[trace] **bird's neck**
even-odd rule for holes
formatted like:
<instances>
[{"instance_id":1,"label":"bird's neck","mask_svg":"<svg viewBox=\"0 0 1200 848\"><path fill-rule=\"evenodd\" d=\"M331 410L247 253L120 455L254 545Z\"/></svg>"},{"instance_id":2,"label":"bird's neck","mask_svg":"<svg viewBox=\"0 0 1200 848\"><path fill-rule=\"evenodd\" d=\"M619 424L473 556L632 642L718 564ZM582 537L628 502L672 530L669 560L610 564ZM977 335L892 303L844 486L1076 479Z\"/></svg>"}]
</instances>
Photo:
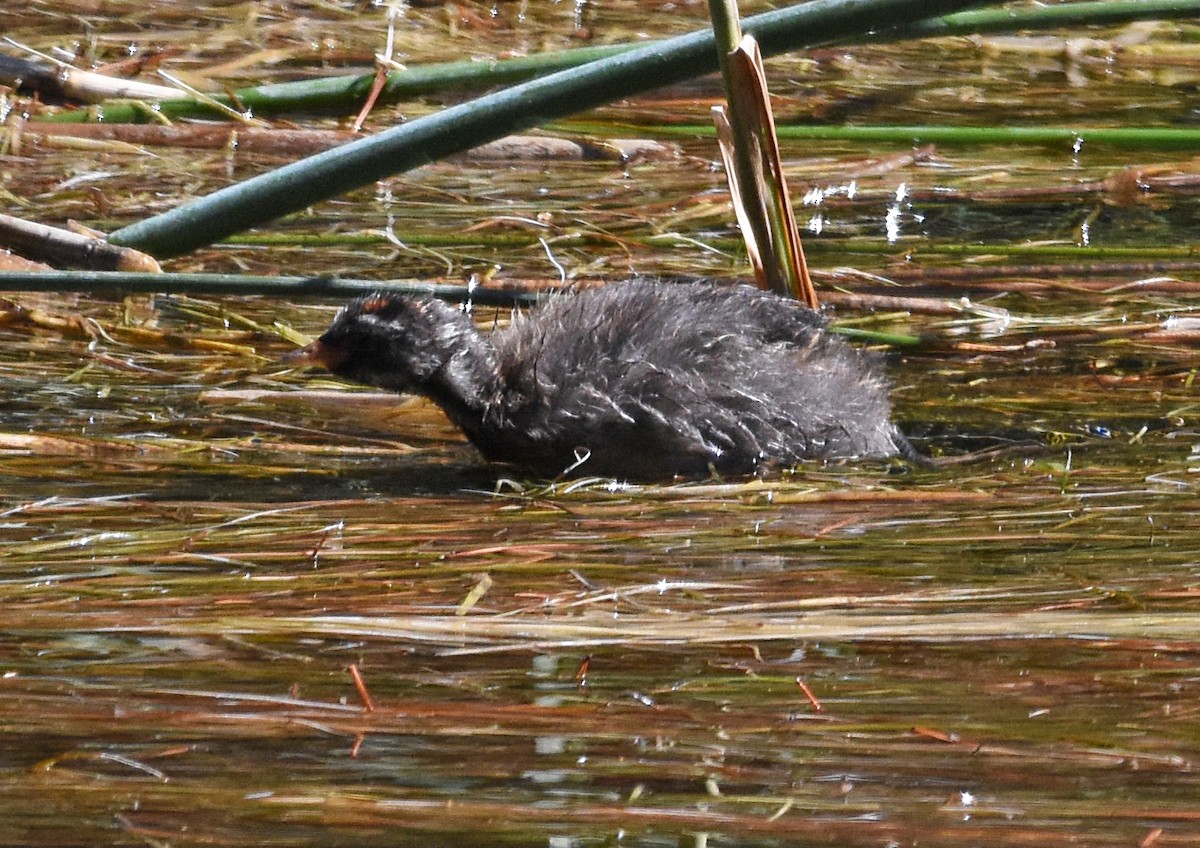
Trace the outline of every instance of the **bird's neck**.
<instances>
[{"instance_id":1,"label":"bird's neck","mask_svg":"<svg viewBox=\"0 0 1200 848\"><path fill-rule=\"evenodd\" d=\"M462 316L461 321L455 321L454 331L443 334L442 364L422 387L423 393L443 409L449 418L468 433L476 431L485 415L500 394L500 378L495 352L489 340L479 334L468 318Z\"/></svg>"}]
</instances>

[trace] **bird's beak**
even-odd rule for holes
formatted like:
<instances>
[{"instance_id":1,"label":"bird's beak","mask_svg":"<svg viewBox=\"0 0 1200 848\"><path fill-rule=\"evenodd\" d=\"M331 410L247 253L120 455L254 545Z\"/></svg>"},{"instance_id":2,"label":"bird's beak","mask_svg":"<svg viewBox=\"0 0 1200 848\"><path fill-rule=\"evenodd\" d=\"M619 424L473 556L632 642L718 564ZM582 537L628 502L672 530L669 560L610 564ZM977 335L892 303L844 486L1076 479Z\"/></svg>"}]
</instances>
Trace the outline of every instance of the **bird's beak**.
<instances>
[{"instance_id":1,"label":"bird's beak","mask_svg":"<svg viewBox=\"0 0 1200 848\"><path fill-rule=\"evenodd\" d=\"M318 339L303 347L286 354L281 358L283 362L290 365L312 365L319 366L331 371L346 359L348 352L341 348L327 344Z\"/></svg>"}]
</instances>

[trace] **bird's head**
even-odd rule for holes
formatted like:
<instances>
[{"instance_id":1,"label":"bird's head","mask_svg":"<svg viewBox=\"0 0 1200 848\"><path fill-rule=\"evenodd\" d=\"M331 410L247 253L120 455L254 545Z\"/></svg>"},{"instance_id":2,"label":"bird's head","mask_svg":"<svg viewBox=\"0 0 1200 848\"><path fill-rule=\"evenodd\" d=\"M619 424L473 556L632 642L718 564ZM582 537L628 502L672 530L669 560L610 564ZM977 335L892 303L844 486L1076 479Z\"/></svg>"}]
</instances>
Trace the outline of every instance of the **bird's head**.
<instances>
[{"instance_id":1,"label":"bird's head","mask_svg":"<svg viewBox=\"0 0 1200 848\"><path fill-rule=\"evenodd\" d=\"M377 293L355 299L342 309L325 332L310 344L285 356L286 363L318 365L347 380L399 392L420 391L440 372L459 347L465 319L460 312L433 299Z\"/></svg>"}]
</instances>

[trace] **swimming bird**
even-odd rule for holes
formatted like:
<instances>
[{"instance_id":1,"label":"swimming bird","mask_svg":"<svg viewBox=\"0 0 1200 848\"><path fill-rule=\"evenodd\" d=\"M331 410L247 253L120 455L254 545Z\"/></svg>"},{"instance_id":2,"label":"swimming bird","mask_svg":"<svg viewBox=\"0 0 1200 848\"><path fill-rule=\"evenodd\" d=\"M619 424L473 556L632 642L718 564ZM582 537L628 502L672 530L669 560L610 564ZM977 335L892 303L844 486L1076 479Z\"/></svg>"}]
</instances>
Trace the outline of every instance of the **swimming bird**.
<instances>
[{"instance_id":1,"label":"swimming bird","mask_svg":"<svg viewBox=\"0 0 1200 848\"><path fill-rule=\"evenodd\" d=\"M570 294L561 294L484 336L464 310L428 296L379 293L357 298L343 308L320 338L286 358L292 362L320 365L343 379L392 391L424 395L438 405L486 459L547 477L593 475L642 480L758 472L807 460L914 455L911 446L890 420L889 386L874 355L855 348L828 332L820 315L795 301L747 286L704 281L684 284L638 278Z\"/></svg>"}]
</instances>

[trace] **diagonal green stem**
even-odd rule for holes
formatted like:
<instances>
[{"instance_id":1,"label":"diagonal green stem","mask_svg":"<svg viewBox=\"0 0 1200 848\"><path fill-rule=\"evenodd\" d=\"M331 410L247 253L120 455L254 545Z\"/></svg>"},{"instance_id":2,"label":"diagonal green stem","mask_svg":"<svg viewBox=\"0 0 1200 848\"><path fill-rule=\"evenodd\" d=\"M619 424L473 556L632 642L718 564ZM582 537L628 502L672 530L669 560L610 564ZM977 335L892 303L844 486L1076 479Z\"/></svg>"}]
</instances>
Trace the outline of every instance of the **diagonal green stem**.
<instances>
[{"instance_id":1,"label":"diagonal green stem","mask_svg":"<svg viewBox=\"0 0 1200 848\"><path fill-rule=\"evenodd\" d=\"M718 62L712 32L705 30L657 43L491 94L272 171L114 232L110 242L139 249L158 257L178 255L348 191L506 135L636 93L714 71ZM798 26L806 44L816 44L909 22L913 8L912 0L815 0L797 7L766 13L746 22L746 30L754 33L766 53L796 48L793 34ZM980 0L927 0L919 5L922 14L937 15L984 3Z\"/></svg>"}]
</instances>

